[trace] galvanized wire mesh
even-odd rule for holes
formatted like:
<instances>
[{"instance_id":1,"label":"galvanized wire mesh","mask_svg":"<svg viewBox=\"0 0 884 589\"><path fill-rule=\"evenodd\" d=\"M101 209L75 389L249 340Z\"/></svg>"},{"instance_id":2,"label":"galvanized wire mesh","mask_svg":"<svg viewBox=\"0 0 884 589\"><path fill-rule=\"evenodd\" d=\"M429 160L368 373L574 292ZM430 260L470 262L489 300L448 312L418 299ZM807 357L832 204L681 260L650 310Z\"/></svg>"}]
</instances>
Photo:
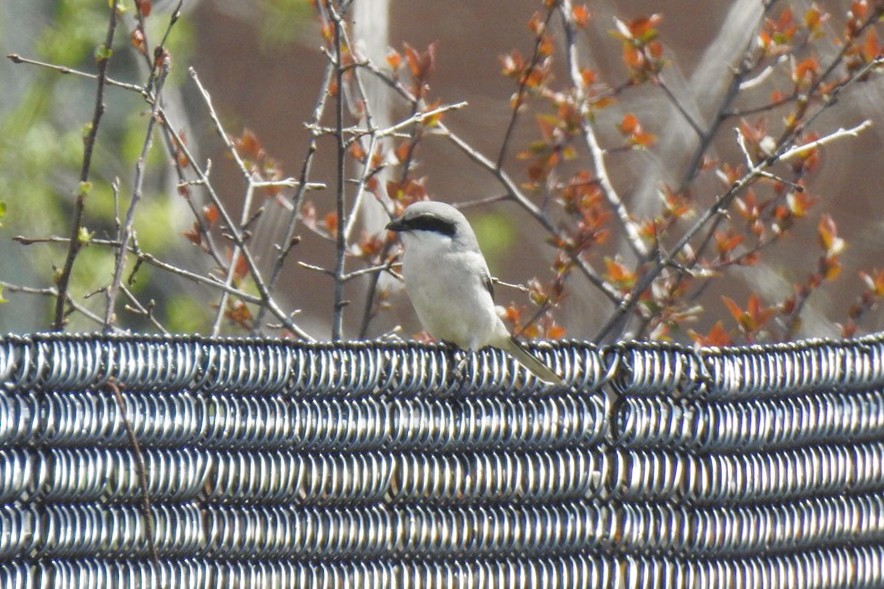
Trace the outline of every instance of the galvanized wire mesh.
<instances>
[{"instance_id":1,"label":"galvanized wire mesh","mask_svg":"<svg viewBox=\"0 0 884 589\"><path fill-rule=\"evenodd\" d=\"M695 349L633 342L602 348L570 341L535 349L570 385L551 390L496 350L468 356L464 374L455 374L457 355L443 347L397 343L301 344L264 340L55 335L0 337L0 587L10 587L449 587L759 587L884 587L884 338L725 349ZM128 427L141 448L135 452Z\"/></svg>"}]
</instances>

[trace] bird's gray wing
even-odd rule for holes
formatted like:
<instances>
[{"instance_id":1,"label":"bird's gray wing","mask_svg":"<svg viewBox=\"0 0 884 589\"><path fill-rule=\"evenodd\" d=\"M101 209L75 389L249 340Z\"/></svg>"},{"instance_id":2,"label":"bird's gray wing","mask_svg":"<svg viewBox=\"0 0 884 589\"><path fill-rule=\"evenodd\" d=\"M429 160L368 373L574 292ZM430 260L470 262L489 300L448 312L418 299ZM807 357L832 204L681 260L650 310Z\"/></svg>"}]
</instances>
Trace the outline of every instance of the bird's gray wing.
<instances>
[{"instance_id":1,"label":"bird's gray wing","mask_svg":"<svg viewBox=\"0 0 884 589\"><path fill-rule=\"evenodd\" d=\"M487 268L482 268L482 280L484 285L486 289L490 294L493 301L494 295L493 281Z\"/></svg>"}]
</instances>

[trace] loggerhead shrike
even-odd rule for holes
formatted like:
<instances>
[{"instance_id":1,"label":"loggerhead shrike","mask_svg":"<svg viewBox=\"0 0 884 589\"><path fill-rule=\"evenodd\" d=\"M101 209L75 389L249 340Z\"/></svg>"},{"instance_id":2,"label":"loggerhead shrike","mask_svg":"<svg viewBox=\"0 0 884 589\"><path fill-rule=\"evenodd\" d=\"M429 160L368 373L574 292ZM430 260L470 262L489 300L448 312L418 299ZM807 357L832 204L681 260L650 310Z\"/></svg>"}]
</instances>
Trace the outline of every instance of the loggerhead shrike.
<instances>
[{"instance_id":1,"label":"loggerhead shrike","mask_svg":"<svg viewBox=\"0 0 884 589\"><path fill-rule=\"evenodd\" d=\"M451 343L462 349L474 351L490 346L506 351L541 380L558 385L564 384L563 379L532 355L516 340L512 337L497 312L493 299L493 288L490 274L474 233L465 216L453 206L441 202L419 201L407 207L402 216L387 224L387 229L399 233L405 248L402 264L402 273L408 294L423 327L433 338Z\"/></svg>"}]
</instances>

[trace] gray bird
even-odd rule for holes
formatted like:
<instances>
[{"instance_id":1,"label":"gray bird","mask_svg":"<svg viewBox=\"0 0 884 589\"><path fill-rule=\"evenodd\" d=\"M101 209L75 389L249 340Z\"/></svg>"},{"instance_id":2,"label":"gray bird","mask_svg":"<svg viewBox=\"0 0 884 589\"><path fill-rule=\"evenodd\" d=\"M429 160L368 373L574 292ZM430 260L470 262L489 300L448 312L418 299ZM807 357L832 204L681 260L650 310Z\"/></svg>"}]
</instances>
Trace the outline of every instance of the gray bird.
<instances>
[{"instance_id":1,"label":"gray bird","mask_svg":"<svg viewBox=\"0 0 884 589\"><path fill-rule=\"evenodd\" d=\"M402 263L402 272L407 292L423 328L435 339L451 343L464 350L477 350L489 346L503 350L511 355L541 380L558 385L564 384L563 379L532 355L511 335L497 312L493 298L493 287L490 274L474 233L465 216L455 208L442 202L420 201L407 207L402 216L387 224L387 229L398 233L405 247Z\"/></svg>"}]
</instances>

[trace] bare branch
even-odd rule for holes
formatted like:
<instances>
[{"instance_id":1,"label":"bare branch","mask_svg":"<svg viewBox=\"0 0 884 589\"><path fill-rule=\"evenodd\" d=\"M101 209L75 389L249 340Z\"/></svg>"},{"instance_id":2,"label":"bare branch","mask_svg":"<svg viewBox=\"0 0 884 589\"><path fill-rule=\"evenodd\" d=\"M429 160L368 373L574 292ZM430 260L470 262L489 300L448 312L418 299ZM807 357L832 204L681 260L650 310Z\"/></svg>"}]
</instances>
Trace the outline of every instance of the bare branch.
<instances>
[{"instance_id":1,"label":"bare branch","mask_svg":"<svg viewBox=\"0 0 884 589\"><path fill-rule=\"evenodd\" d=\"M209 115L213 122L218 135L224 143L244 177L244 179L248 184L251 180L251 176L244 161L243 161L229 136L225 131L216 112L210 93L203 86L195 69L190 66L188 72L198 89L208 110Z\"/></svg>"},{"instance_id":2,"label":"bare branch","mask_svg":"<svg viewBox=\"0 0 884 589\"><path fill-rule=\"evenodd\" d=\"M177 148L187 159L199 182L203 184L212 203L217 209L222 222L226 226L234 245L238 247L248 268L249 273L260 295L261 305L267 307L295 336L310 341L314 339L291 321L290 316L281 310L276 302L270 295L268 288L261 275L253 256L245 245L245 241L242 233L236 226L204 171L200 168L188 146L180 140L175 132L172 124L165 115L164 111L160 108L159 115L164 125L172 131L170 135L173 139Z\"/></svg>"},{"instance_id":3,"label":"bare branch","mask_svg":"<svg viewBox=\"0 0 884 589\"><path fill-rule=\"evenodd\" d=\"M779 159L790 159L794 157L799 157L812 150L842 138L847 137L856 137L863 131L872 127L872 121L866 120L861 123L849 129L840 128L833 132L816 140L797 146L791 148L780 154Z\"/></svg>"},{"instance_id":4,"label":"bare branch","mask_svg":"<svg viewBox=\"0 0 884 589\"><path fill-rule=\"evenodd\" d=\"M105 40L102 50L105 54L98 60L97 88L93 116L84 144L84 153L80 176L80 183L74 205L73 218L71 226L69 247L65 262L57 282L58 288L53 324L53 330L62 331L65 321L65 305L68 298L68 288L75 261L82 245L79 238L83 224L84 207L90 173L93 152L101 119L105 110L104 99L108 62L117 24L117 12L119 0L113 0L111 7Z\"/></svg>"},{"instance_id":5,"label":"bare branch","mask_svg":"<svg viewBox=\"0 0 884 589\"><path fill-rule=\"evenodd\" d=\"M675 95L666 83L662 74L657 74L655 82L663 90L667 97L698 136L698 137L703 138L704 132L697 121L693 118L679 99Z\"/></svg>"},{"instance_id":6,"label":"bare branch","mask_svg":"<svg viewBox=\"0 0 884 589\"><path fill-rule=\"evenodd\" d=\"M446 105L426 111L413 113L410 117L392 126L385 129L377 131L373 134L380 138L392 135L401 130L416 124L420 124L426 119L433 118L451 111L458 110L469 105L465 100L460 102Z\"/></svg>"},{"instance_id":7,"label":"bare branch","mask_svg":"<svg viewBox=\"0 0 884 589\"><path fill-rule=\"evenodd\" d=\"M139 261L199 284L204 284L219 289L244 301L244 302L256 305L263 305L262 299L229 285L212 275L204 276L162 261L150 254L138 251L132 250Z\"/></svg>"},{"instance_id":8,"label":"bare branch","mask_svg":"<svg viewBox=\"0 0 884 589\"><path fill-rule=\"evenodd\" d=\"M732 69L731 78L715 113L712 118L707 129L701 134L700 139L692 154L676 192L683 193L699 172L703 158L720 127L727 118L727 113L740 91L743 83L747 76L757 64L757 59L755 55L756 35L749 35L749 37L743 50L739 65ZM756 29L771 9L775 1L765 2Z\"/></svg>"},{"instance_id":9,"label":"bare branch","mask_svg":"<svg viewBox=\"0 0 884 589\"><path fill-rule=\"evenodd\" d=\"M15 64L28 64L50 69L62 74L69 74L93 80L99 80L100 75L86 72L65 66L61 66L23 57L17 54L13 53L6 56ZM135 84L121 82L107 76L104 78L106 86L112 86L124 89L141 94L146 92L144 88Z\"/></svg>"},{"instance_id":10,"label":"bare branch","mask_svg":"<svg viewBox=\"0 0 884 589\"><path fill-rule=\"evenodd\" d=\"M20 235L12 237L12 241L20 243L27 246L30 245L44 243L57 243L70 244L70 237L52 236L41 238L33 238ZM89 241L90 244L95 245L112 246L114 247L119 246L119 242L115 240L109 240L94 238Z\"/></svg>"},{"instance_id":11,"label":"bare branch","mask_svg":"<svg viewBox=\"0 0 884 589\"><path fill-rule=\"evenodd\" d=\"M599 186L608 204L615 213L625 234L627 243L639 258L645 258L650 252L650 248L640 235L639 226L631 217L610 179L605 161L605 151L598 142L591 120L585 82L580 72L576 41L576 25L573 18L573 9L571 0L563 0L560 6L560 11L565 32L566 50L569 75L575 94L574 98L580 113L580 128L591 157L596 176L599 181Z\"/></svg>"},{"instance_id":12,"label":"bare branch","mask_svg":"<svg viewBox=\"0 0 884 589\"><path fill-rule=\"evenodd\" d=\"M532 55L527 68L521 76L519 82L519 86L512 101L511 114L498 155L495 168L499 169L502 167L518 118L519 114L527 93L527 85L531 74L538 65L541 57L541 49L543 38L542 33L536 36ZM543 26L544 30L548 27L550 21L555 10L555 4L550 4Z\"/></svg>"},{"instance_id":13,"label":"bare branch","mask_svg":"<svg viewBox=\"0 0 884 589\"><path fill-rule=\"evenodd\" d=\"M344 26L341 15L334 8L333 3L328 3L334 30L334 54L335 78L338 91L335 96L336 152L337 159L336 170L337 187L335 200L338 225L336 236L335 267L334 271L335 279L331 338L338 342L343 336L344 286L346 251L346 235L342 229L347 226L346 187L345 171L346 161L346 146L344 136L344 81L343 56L344 42L342 30Z\"/></svg>"},{"instance_id":14,"label":"bare branch","mask_svg":"<svg viewBox=\"0 0 884 589\"><path fill-rule=\"evenodd\" d=\"M153 99L153 108L149 119L141 152L137 161L135 170L134 187L125 221L118 232L118 241L120 245L116 253L115 266L112 282L106 292L106 307L104 319L104 330L107 331L114 322L114 311L116 300L121 284L126 258L126 247L133 229L135 211L142 197L146 162L147 157L153 142L153 133L161 100L161 93L163 84L168 73L167 62L161 66L162 71L158 76Z\"/></svg>"},{"instance_id":15,"label":"bare branch","mask_svg":"<svg viewBox=\"0 0 884 589\"><path fill-rule=\"evenodd\" d=\"M53 287L36 288L13 284L4 281L0 281L0 287L10 292L15 292L24 294L39 295L56 299L59 295L57 288ZM68 295L66 303L72 310L82 315L92 322L98 325L103 325L103 319L85 307L76 302L76 301ZM116 333L123 331L113 326L112 331Z\"/></svg>"},{"instance_id":16,"label":"bare branch","mask_svg":"<svg viewBox=\"0 0 884 589\"><path fill-rule=\"evenodd\" d=\"M135 467L142 496L141 510L145 521L144 534L148 547L153 566L160 567L155 538L155 524L151 507L145 460L136 435L127 414L126 404L121 392L120 386L112 376L106 384L113 394L132 449L135 460Z\"/></svg>"},{"instance_id":17,"label":"bare branch","mask_svg":"<svg viewBox=\"0 0 884 589\"><path fill-rule=\"evenodd\" d=\"M317 147L317 137L311 134L310 138L298 181L298 188L292 199L292 207L285 235L282 241L267 284L269 290L273 290L278 282L285 261L293 246L297 242L295 234L302 204L307 188L312 184L308 181ZM316 124L321 120L329 93L328 89L334 73L334 65L330 63L326 68L323 80L319 87L319 93L313 111L311 121ZM254 325L258 326L262 323L266 308L262 306L258 310Z\"/></svg>"},{"instance_id":18,"label":"bare branch","mask_svg":"<svg viewBox=\"0 0 884 589\"><path fill-rule=\"evenodd\" d=\"M334 278L335 276L335 272L326 268L316 265L305 262L299 259L296 263L300 266L306 269L314 271L330 276Z\"/></svg>"},{"instance_id":19,"label":"bare branch","mask_svg":"<svg viewBox=\"0 0 884 589\"><path fill-rule=\"evenodd\" d=\"M157 330L166 335L170 332L157 320L153 313L153 309L155 305L153 299L149 302L147 307L141 304L129 288L124 285L121 285L121 289L131 304L133 306L126 305L127 309L145 317L151 322Z\"/></svg>"}]
</instances>

